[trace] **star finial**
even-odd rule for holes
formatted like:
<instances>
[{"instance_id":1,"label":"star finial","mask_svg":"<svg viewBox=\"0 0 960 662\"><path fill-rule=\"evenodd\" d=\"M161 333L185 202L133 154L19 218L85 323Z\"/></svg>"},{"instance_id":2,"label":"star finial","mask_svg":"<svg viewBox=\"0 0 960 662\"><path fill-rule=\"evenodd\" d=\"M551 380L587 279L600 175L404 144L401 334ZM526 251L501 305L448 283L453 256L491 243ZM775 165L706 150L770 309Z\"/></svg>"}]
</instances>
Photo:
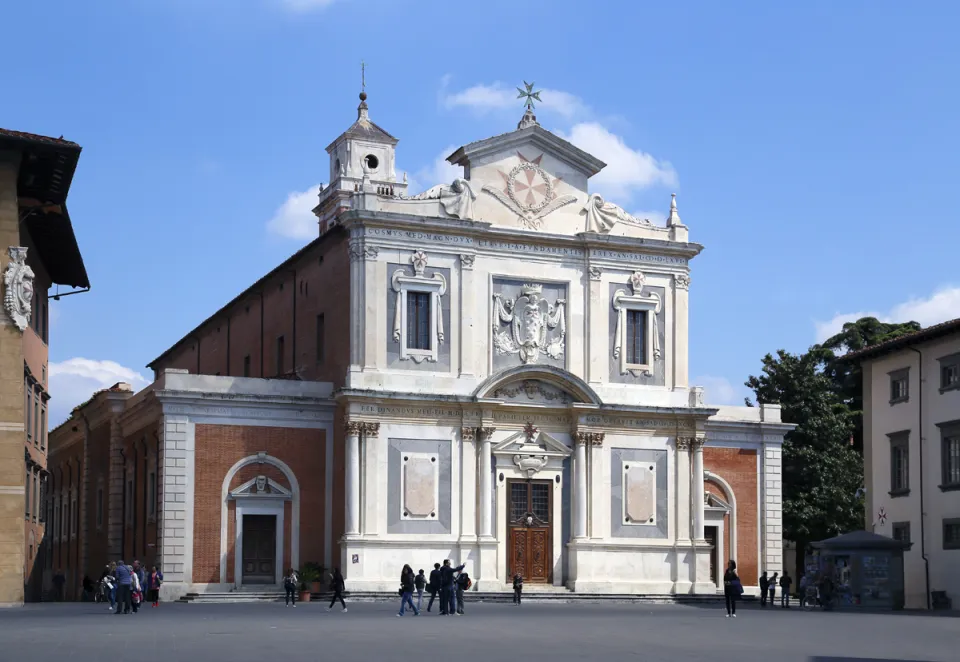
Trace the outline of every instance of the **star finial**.
<instances>
[{"instance_id":1,"label":"star finial","mask_svg":"<svg viewBox=\"0 0 960 662\"><path fill-rule=\"evenodd\" d=\"M519 87L516 88L519 92L517 99L521 98L525 99L525 105L527 110L531 110L535 107L534 100L541 102L542 101L539 95L541 91L534 91L533 89L536 83L528 83L524 81L525 90Z\"/></svg>"}]
</instances>

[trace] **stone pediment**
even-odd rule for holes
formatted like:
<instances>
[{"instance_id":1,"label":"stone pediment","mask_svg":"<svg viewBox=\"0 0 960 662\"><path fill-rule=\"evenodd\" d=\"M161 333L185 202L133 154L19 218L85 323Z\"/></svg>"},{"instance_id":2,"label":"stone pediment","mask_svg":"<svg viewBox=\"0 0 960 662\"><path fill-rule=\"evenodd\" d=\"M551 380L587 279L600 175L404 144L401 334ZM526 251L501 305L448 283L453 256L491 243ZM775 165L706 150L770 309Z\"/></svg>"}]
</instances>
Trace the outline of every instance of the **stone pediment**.
<instances>
[{"instance_id":1,"label":"stone pediment","mask_svg":"<svg viewBox=\"0 0 960 662\"><path fill-rule=\"evenodd\" d=\"M547 433L539 431L532 437L528 437L526 432L521 431L512 435L495 445L492 450L493 454L507 456L532 454L541 456L565 458L572 454L572 450L564 444Z\"/></svg>"},{"instance_id":2,"label":"stone pediment","mask_svg":"<svg viewBox=\"0 0 960 662\"><path fill-rule=\"evenodd\" d=\"M512 403L521 404L566 405L577 400L569 393L540 380L528 379L509 383L499 387L492 393L490 397Z\"/></svg>"},{"instance_id":3,"label":"stone pediment","mask_svg":"<svg viewBox=\"0 0 960 662\"><path fill-rule=\"evenodd\" d=\"M292 492L272 479L265 476L258 476L240 485L229 493L230 499L245 498L259 498L292 499Z\"/></svg>"}]
</instances>

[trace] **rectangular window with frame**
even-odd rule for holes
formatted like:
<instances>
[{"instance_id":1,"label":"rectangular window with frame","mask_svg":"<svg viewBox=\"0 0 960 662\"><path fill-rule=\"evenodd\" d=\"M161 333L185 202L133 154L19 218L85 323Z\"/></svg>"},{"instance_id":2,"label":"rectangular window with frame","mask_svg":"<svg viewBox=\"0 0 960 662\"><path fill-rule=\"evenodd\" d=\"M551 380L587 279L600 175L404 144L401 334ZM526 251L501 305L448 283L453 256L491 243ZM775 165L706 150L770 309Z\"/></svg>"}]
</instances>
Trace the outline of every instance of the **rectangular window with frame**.
<instances>
[{"instance_id":1,"label":"rectangular window with frame","mask_svg":"<svg viewBox=\"0 0 960 662\"><path fill-rule=\"evenodd\" d=\"M97 529L101 529L103 525L104 505L104 492L103 488L98 488L97 492L96 511L96 525Z\"/></svg>"},{"instance_id":2,"label":"rectangular window with frame","mask_svg":"<svg viewBox=\"0 0 960 662\"><path fill-rule=\"evenodd\" d=\"M324 363L325 359L325 318L323 313L316 316L316 362L318 365Z\"/></svg>"},{"instance_id":3,"label":"rectangular window with frame","mask_svg":"<svg viewBox=\"0 0 960 662\"><path fill-rule=\"evenodd\" d=\"M894 522L892 525L892 538L895 540L908 543L911 542L910 537L910 522Z\"/></svg>"},{"instance_id":4,"label":"rectangular window with frame","mask_svg":"<svg viewBox=\"0 0 960 662\"><path fill-rule=\"evenodd\" d=\"M909 494L909 431L889 434L890 442L891 482L890 496L894 497Z\"/></svg>"},{"instance_id":5,"label":"rectangular window with frame","mask_svg":"<svg viewBox=\"0 0 960 662\"><path fill-rule=\"evenodd\" d=\"M425 292L408 291L406 295L407 309L407 322L406 345L408 349L431 350L430 326L431 308L431 293Z\"/></svg>"},{"instance_id":6,"label":"rectangular window with frame","mask_svg":"<svg viewBox=\"0 0 960 662\"><path fill-rule=\"evenodd\" d=\"M38 505L39 515L39 523L45 524L47 520L47 503L48 499L47 495L46 480L44 480L42 475L39 476Z\"/></svg>"},{"instance_id":7,"label":"rectangular window with frame","mask_svg":"<svg viewBox=\"0 0 960 662\"><path fill-rule=\"evenodd\" d=\"M949 518L943 520L943 549L948 550L960 550L960 518Z\"/></svg>"},{"instance_id":8,"label":"rectangular window with frame","mask_svg":"<svg viewBox=\"0 0 960 662\"><path fill-rule=\"evenodd\" d=\"M32 485L32 472L29 467L25 467L26 483L25 488L25 519L29 519L31 511L31 496L33 488Z\"/></svg>"},{"instance_id":9,"label":"rectangular window with frame","mask_svg":"<svg viewBox=\"0 0 960 662\"><path fill-rule=\"evenodd\" d=\"M941 442L942 483L939 488L944 491L960 490L960 421L955 421L945 424L940 424Z\"/></svg>"},{"instance_id":10,"label":"rectangular window with frame","mask_svg":"<svg viewBox=\"0 0 960 662\"><path fill-rule=\"evenodd\" d=\"M36 445L39 445L40 431L40 423L39 419L40 405L40 398L39 393L35 393L34 396L33 422L34 428L34 441Z\"/></svg>"},{"instance_id":11,"label":"rectangular window with frame","mask_svg":"<svg viewBox=\"0 0 960 662\"><path fill-rule=\"evenodd\" d=\"M250 371L251 367L251 358L249 354L244 356L243 361L243 377L251 377Z\"/></svg>"},{"instance_id":12,"label":"rectangular window with frame","mask_svg":"<svg viewBox=\"0 0 960 662\"><path fill-rule=\"evenodd\" d=\"M156 499L157 493L156 476L156 472L150 472L148 480L148 514L151 518L156 516Z\"/></svg>"},{"instance_id":13,"label":"rectangular window with frame","mask_svg":"<svg viewBox=\"0 0 960 662\"><path fill-rule=\"evenodd\" d=\"M940 366L940 392L957 389L960 389L960 353L938 359Z\"/></svg>"},{"instance_id":14,"label":"rectangular window with frame","mask_svg":"<svg viewBox=\"0 0 960 662\"><path fill-rule=\"evenodd\" d=\"M647 363L646 342L646 337L647 311L637 310L627 310L626 342L627 364L640 365Z\"/></svg>"},{"instance_id":15,"label":"rectangular window with frame","mask_svg":"<svg viewBox=\"0 0 960 662\"><path fill-rule=\"evenodd\" d=\"M33 401L33 390L28 380L26 384L26 391L27 397L25 418L26 416L26 435L28 440L33 440L33 427L32 423Z\"/></svg>"},{"instance_id":16,"label":"rectangular window with frame","mask_svg":"<svg viewBox=\"0 0 960 662\"><path fill-rule=\"evenodd\" d=\"M132 524L133 514L135 509L134 496L133 481L128 479L127 486L127 491L125 507L125 520L128 524Z\"/></svg>"},{"instance_id":17,"label":"rectangular window with frame","mask_svg":"<svg viewBox=\"0 0 960 662\"><path fill-rule=\"evenodd\" d=\"M41 478L39 472L33 474L34 496L33 507L31 515L34 522L38 522L42 521L41 514L42 510L41 505Z\"/></svg>"},{"instance_id":18,"label":"rectangular window with frame","mask_svg":"<svg viewBox=\"0 0 960 662\"><path fill-rule=\"evenodd\" d=\"M901 402L905 402L909 400L909 373L908 369L902 369L889 373L890 379L890 404L896 404Z\"/></svg>"},{"instance_id":19,"label":"rectangular window with frame","mask_svg":"<svg viewBox=\"0 0 960 662\"><path fill-rule=\"evenodd\" d=\"M276 339L276 375L279 376L285 374L285 339L283 334Z\"/></svg>"},{"instance_id":20,"label":"rectangular window with frame","mask_svg":"<svg viewBox=\"0 0 960 662\"><path fill-rule=\"evenodd\" d=\"M41 450L45 450L46 446L47 426L46 416L47 412L45 405L40 408L39 438Z\"/></svg>"}]
</instances>

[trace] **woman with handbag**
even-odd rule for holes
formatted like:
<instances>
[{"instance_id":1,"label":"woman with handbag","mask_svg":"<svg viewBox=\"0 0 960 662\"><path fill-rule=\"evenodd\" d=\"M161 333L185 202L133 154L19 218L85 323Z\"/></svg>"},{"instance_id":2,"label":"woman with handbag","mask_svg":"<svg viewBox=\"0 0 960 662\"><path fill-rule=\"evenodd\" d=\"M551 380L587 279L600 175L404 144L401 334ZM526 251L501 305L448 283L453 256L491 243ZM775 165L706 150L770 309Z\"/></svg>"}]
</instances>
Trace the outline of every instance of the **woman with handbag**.
<instances>
[{"instance_id":1,"label":"woman with handbag","mask_svg":"<svg viewBox=\"0 0 960 662\"><path fill-rule=\"evenodd\" d=\"M736 601L744 591L739 577L736 571L736 563L732 558L729 562L723 578L724 584L724 591L726 608L727 612L726 617L731 617L736 618Z\"/></svg>"},{"instance_id":2,"label":"woman with handbag","mask_svg":"<svg viewBox=\"0 0 960 662\"><path fill-rule=\"evenodd\" d=\"M331 611L335 603L339 600L342 606L342 611L347 613L347 608L342 594L345 589L345 581L339 568L335 568L331 576L330 588L333 592L333 596L330 604L327 609L327 611Z\"/></svg>"}]
</instances>

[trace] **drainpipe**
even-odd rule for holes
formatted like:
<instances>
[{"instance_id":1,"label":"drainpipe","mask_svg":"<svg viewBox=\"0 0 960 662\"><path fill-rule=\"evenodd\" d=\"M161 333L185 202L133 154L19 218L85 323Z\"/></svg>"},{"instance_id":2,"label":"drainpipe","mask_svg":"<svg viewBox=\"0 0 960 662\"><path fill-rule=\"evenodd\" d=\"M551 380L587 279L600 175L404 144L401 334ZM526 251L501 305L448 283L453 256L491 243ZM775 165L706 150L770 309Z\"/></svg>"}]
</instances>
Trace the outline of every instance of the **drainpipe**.
<instances>
[{"instance_id":1,"label":"drainpipe","mask_svg":"<svg viewBox=\"0 0 960 662\"><path fill-rule=\"evenodd\" d=\"M925 468L924 461L923 412L923 353L914 347L909 347L909 349L917 354L919 367L918 374L919 379L918 400L918 427L920 474L920 520L921 554L925 568L925 599L928 611L931 607L929 561L925 548L925 534L924 479Z\"/></svg>"}]
</instances>

